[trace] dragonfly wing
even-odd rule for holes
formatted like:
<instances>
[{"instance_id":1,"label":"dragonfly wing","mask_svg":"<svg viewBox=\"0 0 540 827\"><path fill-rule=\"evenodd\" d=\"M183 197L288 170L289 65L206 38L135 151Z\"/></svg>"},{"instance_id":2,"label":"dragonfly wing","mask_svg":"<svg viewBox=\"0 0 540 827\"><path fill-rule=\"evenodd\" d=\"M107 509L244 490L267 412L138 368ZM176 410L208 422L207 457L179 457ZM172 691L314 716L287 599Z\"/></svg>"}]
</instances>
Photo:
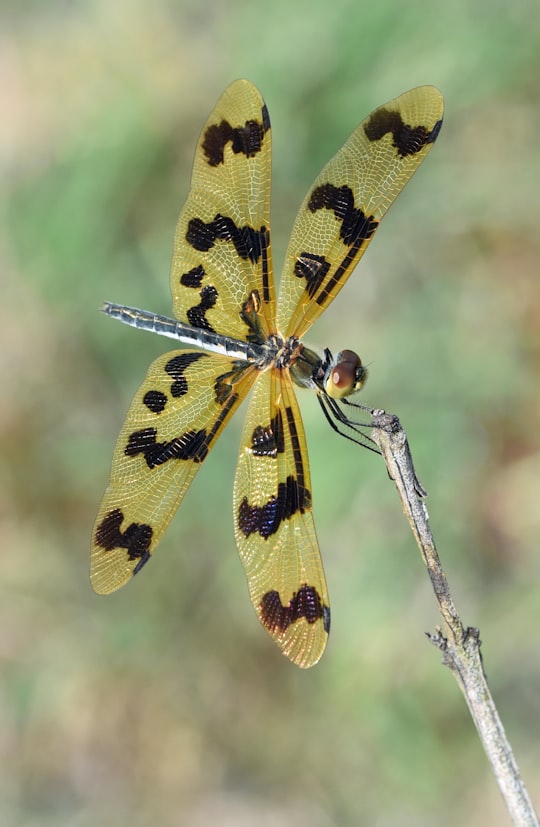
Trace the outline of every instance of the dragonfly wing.
<instances>
[{"instance_id":1,"label":"dragonfly wing","mask_svg":"<svg viewBox=\"0 0 540 827\"><path fill-rule=\"evenodd\" d=\"M260 621L288 658L299 666L308 667L317 662L324 651L330 626L330 614L327 587L313 520L311 486L308 458L301 416L289 372L273 369L264 372L256 383L246 417L234 487L234 517L237 546L246 572L251 599Z\"/></svg>"},{"instance_id":2,"label":"dragonfly wing","mask_svg":"<svg viewBox=\"0 0 540 827\"><path fill-rule=\"evenodd\" d=\"M133 399L114 452L110 480L94 526L91 554L91 583L97 593L109 593L123 585L149 560L193 479L218 437L256 378L257 372L249 365L242 370L229 358L197 351L177 350L159 357L150 367L145 380Z\"/></svg>"},{"instance_id":3,"label":"dragonfly wing","mask_svg":"<svg viewBox=\"0 0 540 827\"><path fill-rule=\"evenodd\" d=\"M270 243L271 137L268 111L256 87L244 79L233 83L222 95L204 127L196 148L190 192L177 224L170 280L174 314L181 321L237 339L253 341L258 332L268 335L275 312L275 302Z\"/></svg>"},{"instance_id":4,"label":"dragonfly wing","mask_svg":"<svg viewBox=\"0 0 540 827\"><path fill-rule=\"evenodd\" d=\"M340 291L369 244L383 216L429 152L440 131L443 113L443 100L440 92L433 86L423 86L409 91L375 110L358 126L344 145L318 175L299 210L288 246L278 300L278 330L286 337L293 335L302 337Z\"/></svg>"}]
</instances>

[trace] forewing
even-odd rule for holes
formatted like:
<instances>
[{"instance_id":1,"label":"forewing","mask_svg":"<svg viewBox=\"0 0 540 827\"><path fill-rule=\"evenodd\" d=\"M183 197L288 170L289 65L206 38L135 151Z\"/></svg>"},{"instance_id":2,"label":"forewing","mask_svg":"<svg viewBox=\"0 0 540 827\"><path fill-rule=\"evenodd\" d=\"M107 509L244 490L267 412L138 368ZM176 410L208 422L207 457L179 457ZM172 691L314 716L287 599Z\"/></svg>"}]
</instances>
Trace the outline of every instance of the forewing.
<instances>
[{"instance_id":1,"label":"forewing","mask_svg":"<svg viewBox=\"0 0 540 827\"><path fill-rule=\"evenodd\" d=\"M99 593L110 593L126 583L150 558L194 477L228 420L246 394L257 375L253 368L245 365L243 370L229 358L192 350L177 350L161 356L151 366L144 382L132 402L114 452L110 480L94 526L91 555L91 580L94 590Z\"/></svg>"},{"instance_id":2,"label":"forewing","mask_svg":"<svg viewBox=\"0 0 540 827\"><path fill-rule=\"evenodd\" d=\"M275 311L275 299L270 247L271 134L268 111L258 90L247 80L237 80L224 92L203 129L196 149L190 192L179 219L175 235L171 279L174 315L181 321L237 339L254 341L259 327L263 335L268 334Z\"/></svg>"},{"instance_id":3,"label":"forewing","mask_svg":"<svg viewBox=\"0 0 540 827\"><path fill-rule=\"evenodd\" d=\"M436 87L424 86L410 90L375 110L356 129L345 144L321 172L310 189L297 215L287 251L278 300L278 330L285 336L295 335L301 337L339 292L367 247L383 216L429 152L440 131L443 113L443 99Z\"/></svg>"},{"instance_id":4,"label":"forewing","mask_svg":"<svg viewBox=\"0 0 540 827\"><path fill-rule=\"evenodd\" d=\"M262 374L255 386L250 402L243 433L234 489L234 517L237 546L246 572L251 599L261 622L288 658L300 667L308 667L316 663L324 652L330 625L329 598L312 513L311 483L306 444L299 409L288 371L272 369Z\"/></svg>"}]
</instances>

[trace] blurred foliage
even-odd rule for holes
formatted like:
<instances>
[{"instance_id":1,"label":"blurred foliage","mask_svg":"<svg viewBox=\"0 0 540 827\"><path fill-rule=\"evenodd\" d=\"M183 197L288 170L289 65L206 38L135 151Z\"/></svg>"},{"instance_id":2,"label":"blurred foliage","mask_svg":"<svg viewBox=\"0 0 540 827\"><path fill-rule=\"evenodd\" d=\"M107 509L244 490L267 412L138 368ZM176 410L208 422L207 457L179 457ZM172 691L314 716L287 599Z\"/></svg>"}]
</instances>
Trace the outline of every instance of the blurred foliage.
<instances>
[{"instance_id":1,"label":"blurred foliage","mask_svg":"<svg viewBox=\"0 0 540 827\"><path fill-rule=\"evenodd\" d=\"M274 245L279 262L296 209L319 168L369 110L413 85L435 83L446 95L446 123L434 151L385 221L359 270L310 335L315 344L358 349L372 368L365 401L397 413L407 428L420 477L427 487L433 528L463 621L481 627L489 681L533 798L540 799L539 508L540 323L539 238L540 17L535 2L499 0L447 3L345 0L263 4L240 2L42 2L4 3L0 14L1 202L0 507L1 540L0 823L8 825L280 825L504 825L509 822L460 692L422 636L439 622L429 584L381 462L330 434L314 400L302 398L312 469L316 518L333 601L333 635L322 663L305 674L282 659L253 616L234 546L230 500L241 415L207 461L145 576L106 600L92 595L87 578L89 537L122 416L148 365L168 344L112 323L96 311L105 298L168 313L168 263L176 217L188 189L191 160L199 130L222 89L237 76L257 82L267 100L274 128Z\"/></svg>"}]
</instances>

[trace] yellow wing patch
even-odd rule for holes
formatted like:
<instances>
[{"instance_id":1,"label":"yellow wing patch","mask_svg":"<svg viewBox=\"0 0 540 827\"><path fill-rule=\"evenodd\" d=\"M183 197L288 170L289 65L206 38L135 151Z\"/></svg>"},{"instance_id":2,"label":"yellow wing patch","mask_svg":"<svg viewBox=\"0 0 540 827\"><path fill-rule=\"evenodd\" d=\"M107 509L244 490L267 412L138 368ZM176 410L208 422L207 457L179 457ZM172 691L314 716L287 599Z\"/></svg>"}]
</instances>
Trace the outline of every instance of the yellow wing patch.
<instances>
[{"instance_id":1,"label":"yellow wing patch","mask_svg":"<svg viewBox=\"0 0 540 827\"><path fill-rule=\"evenodd\" d=\"M247 393L257 374L251 367L237 369L231 359L200 351L180 350L165 354L152 364L144 382L133 400L115 448L109 485L95 522L91 555L91 580L94 591L108 594L123 585L142 568L154 551L191 482L229 419Z\"/></svg>"},{"instance_id":2,"label":"yellow wing patch","mask_svg":"<svg viewBox=\"0 0 540 827\"><path fill-rule=\"evenodd\" d=\"M177 224L170 280L174 314L181 321L240 340L247 340L254 334L249 324L254 293L262 334L269 335L275 314L275 301L270 242L271 134L268 112L260 93L248 81L240 80L232 84L221 98L202 131L196 150L190 192Z\"/></svg>"},{"instance_id":3,"label":"yellow wing patch","mask_svg":"<svg viewBox=\"0 0 540 827\"><path fill-rule=\"evenodd\" d=\"M109 485L95 523L91 556L91 582L96 592L108 593L122 586L148 562L195 475L235 410L254 384L243 432L233 495L235 537L248 582L251 599L259 619L286 656L301 668L317 663L325 648L330 626L329 598L313 520L311 483L305 437L293 383L316 391L328 421L338 433L359 432L339 403L362 386L368 374L356 354L347 350L322 356L304 346L299 339L339 292L372 238L380 220L430 150L442 123L442 95L429 85L412 90L372 112L315 180L295 220L281 283L277 316L270 244L270 205L271 139L268 112L259 91L247 81L236 81L223 94L203 129L196 151L191 189L176 230L170 280L175 320L107 301L103 312L135 327L160 333L200 349L171 351L155 361L133 401L115 449Z\"/></svg>"},{"instance_id":4,"label":"yellow wing patch","mask_svg":"<svg viewBox=\"0 0 540 827\"><path fill-rule=\"evenodd\" d=\"M423 86L409 91L375 110L358 126L344 145L323 169L308 192L295 221L287 250L278 299L278 329L285 338L292 335L301 337L340 291L369 244L383 216L422 162L436 140L442 124L443 100L440 92L433 86Z\"/></svg>"},{"instance_id":5,"label":"yellow wing patch","mask_svg":"<svg viewBox=\"0 0 540 827\"><path fill-rule=\"evenodd\" d=\"M312 513L312 499L308 457L301 417L289 373L271 369L262 375L255 386L250 401L243 432L234 488L233 503L236 543L246 572L251 599L261 622L286 655L300 667L311 666L319 660L326 644L330 623L329 598Z\"/></svg>"}]
</instances>

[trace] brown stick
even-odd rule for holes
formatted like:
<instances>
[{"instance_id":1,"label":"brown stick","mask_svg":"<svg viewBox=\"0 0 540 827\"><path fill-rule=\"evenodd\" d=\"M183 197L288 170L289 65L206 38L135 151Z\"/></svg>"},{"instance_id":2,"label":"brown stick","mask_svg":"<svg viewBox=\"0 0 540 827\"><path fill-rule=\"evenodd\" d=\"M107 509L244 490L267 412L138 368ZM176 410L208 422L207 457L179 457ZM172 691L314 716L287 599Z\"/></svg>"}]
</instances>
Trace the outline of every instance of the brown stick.
<instances>
[{"instance_id":1,"label":"brown stick","mask_svg":"<svg viewBox=\"0 0 540 827\"><path fill-rule=\"evenodd\" d=\"M450 668L464 695L477 730L512 820L519 827L539 827L539 822L522 779L488 686L480 651L481 643L478 628L464 627L453 600L445 573L441 564L430 527L427 509L422 499L427 495L416 475L406 435L397 417L380 410L371 410L373 430L371 436L379 448L386 463L389 475L396 485L403 508L427 569L444 624L444 632L439 626L434 634L428 634L428 639L443 652L443 663Z\"/></svg>"}]
</instances>

